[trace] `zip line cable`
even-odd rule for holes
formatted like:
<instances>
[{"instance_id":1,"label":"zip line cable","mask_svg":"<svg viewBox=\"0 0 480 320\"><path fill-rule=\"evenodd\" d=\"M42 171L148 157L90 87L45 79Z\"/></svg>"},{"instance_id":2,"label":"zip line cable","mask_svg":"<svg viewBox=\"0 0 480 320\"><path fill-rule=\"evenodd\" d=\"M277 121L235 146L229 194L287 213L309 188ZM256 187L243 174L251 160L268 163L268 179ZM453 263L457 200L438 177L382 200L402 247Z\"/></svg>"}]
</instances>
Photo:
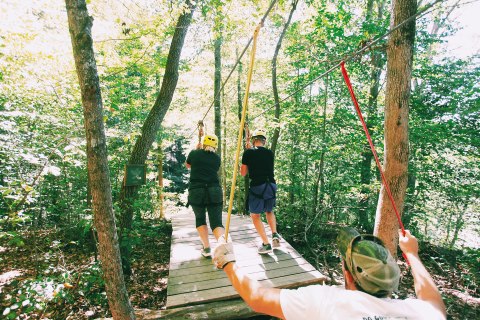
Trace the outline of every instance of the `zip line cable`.
<instances>
[{"instance_id":1,"label":"zip line cable","mask_svg":"<svg viewBox=\"0 0 480 320\"><path fill-rule=\"evenodd\" d=\"M295 91L279 101L283 102L293 96L297 93L303 90L310 85L321 78L328 74L341 65L342 62L347 62L358 56L371 47L401 27L405 24L409 22L413 19L419 18L428 13L427 11L431 8L438 3L445 1L446 0L437 0L432 3L426 6L413 15L406 19L390 30L384 34L378 37L374 40L357 51L353 52L344 59L334 65L324 72ZM277 105L275 103L260 113L252 117L250 120L253 120L264 114L271 109Z\"/></svg>"},{"instance_id":2,"label":"zip line cable","mask_svg":"<svg viewBox=\"0 0 480 320\"><path fill-rule=\"evenodd\" d=\"M211 104L201 120L204 121L207 115L213 106L220 93L221 92L233 73L243 57L253 40L254 36L251 36L245 47L238 58L237 59L226 79L222 84L219 90L215 95L213 100ZM266 19L273 8L277 1L278 0L272 0L272 2L259 23L259 25L263 25ZM195 132L197 128L195 128L192 133L187 138L191 138Z\"/></svg>"}]
</instances>

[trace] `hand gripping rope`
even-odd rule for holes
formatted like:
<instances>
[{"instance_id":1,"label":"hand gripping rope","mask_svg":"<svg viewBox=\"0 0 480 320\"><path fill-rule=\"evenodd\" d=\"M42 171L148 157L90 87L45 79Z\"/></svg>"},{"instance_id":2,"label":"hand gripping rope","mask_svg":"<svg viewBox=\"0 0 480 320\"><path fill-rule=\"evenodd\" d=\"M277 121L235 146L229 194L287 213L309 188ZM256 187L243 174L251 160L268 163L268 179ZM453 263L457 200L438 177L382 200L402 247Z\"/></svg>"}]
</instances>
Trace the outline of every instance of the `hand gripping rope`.
<instances>
[{"instance_id":1,"label":"hand gripping rope","mask_svg":"<svg viewBox=\"0 0 480 320\"><path fill-rule=\"evenodd\" d=\"M384 173L372 140L367 127L360 108L354 93L353 88L348 75L347 71L345 67L345 63L343 60L340 64L342 73L347 86L358 116L361 122L372 152L374 156L375 161L380 173L384 187L386 191L391 203L395 213L400 227L404 236L405 236L405 231L404 226L401 220L400 214L395 203L394 199L388 184L385 177ZM408 260L404 253L402 253L404 258L408 264Z\"/></svg>"}]
</instances>

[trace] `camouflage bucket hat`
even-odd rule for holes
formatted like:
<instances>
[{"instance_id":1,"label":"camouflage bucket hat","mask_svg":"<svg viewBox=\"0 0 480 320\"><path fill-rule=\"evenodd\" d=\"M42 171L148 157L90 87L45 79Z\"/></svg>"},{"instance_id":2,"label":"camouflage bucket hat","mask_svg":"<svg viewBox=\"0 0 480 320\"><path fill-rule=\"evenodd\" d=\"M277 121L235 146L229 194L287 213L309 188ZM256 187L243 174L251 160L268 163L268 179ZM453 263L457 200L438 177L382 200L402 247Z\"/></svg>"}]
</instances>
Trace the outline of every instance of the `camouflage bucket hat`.
<instances>
[{"instance_id":1,"label":"camouflage bucket hat","mask_svg":"<svg viewBox=\"0 0 480 320\"><path fill-rule=\"evenodd\" d=\"M349 271L352 275L355 281L364 291L373 295L384 296L398 289L400 275L400 270L395 260L390 253L385 247L380 239L372 235L362 235L352 228L344 228L340 230L337 239L337 245Z\"/></svg>"}]
</instances>

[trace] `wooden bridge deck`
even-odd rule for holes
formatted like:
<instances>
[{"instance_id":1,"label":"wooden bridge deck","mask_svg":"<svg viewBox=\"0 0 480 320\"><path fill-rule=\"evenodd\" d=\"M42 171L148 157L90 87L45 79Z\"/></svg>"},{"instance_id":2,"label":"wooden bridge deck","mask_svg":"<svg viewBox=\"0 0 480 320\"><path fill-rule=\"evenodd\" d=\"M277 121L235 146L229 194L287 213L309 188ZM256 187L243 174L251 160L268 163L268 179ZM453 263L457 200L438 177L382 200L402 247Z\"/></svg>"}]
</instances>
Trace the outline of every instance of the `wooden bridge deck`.
<instances>
[{"instance_id":1,"label":"wooden bridge deck","mask_svg":"<svg viewBox=\"0 0 480 320\"><path fill-rule=\"evenodd\" d=\"M231 285L224 272L215 268L211 259L203 258L200 253L201 243L194 225L195 221L194 215L187 210L172 216L172 225L173 229L167 295L167 309L200 304L204 305L213 302L237 298L240 297ZM259 255L256 250L260 242L261 242L249 217L243 217L232 215L229 236L233 240L237 263L251 278L259 280L266 286L284 288L292 288L317 283L323 283L327 278L321 274L311 265L292 247L282 239L280 248L276 249L270 255ZM213 250L216 244L214 237L210 234L210 242Z\"/></svg>"}]
</instances>

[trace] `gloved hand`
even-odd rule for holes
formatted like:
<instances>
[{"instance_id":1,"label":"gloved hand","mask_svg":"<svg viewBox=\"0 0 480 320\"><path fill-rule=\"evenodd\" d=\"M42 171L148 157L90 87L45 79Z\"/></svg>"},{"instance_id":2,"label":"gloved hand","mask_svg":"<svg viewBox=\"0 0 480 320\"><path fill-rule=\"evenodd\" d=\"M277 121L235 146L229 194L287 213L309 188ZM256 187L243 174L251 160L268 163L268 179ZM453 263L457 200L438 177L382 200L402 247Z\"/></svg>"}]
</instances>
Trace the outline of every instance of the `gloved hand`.
<instances>
[{"instance_id":1,"label":"gloved hand","mask_svg":"<svg viewBox=\"0 0 480 320\"><path fill-rule=\"evenodd\" d=\"M235 262L235 257L234 252L233 245L230 239L228 243L226 243L224 235L223 235L217 240L218 244L214 251L213 258L213 262L217 268L222 269L230 262Z\"/></svg>"}]
</instances>

